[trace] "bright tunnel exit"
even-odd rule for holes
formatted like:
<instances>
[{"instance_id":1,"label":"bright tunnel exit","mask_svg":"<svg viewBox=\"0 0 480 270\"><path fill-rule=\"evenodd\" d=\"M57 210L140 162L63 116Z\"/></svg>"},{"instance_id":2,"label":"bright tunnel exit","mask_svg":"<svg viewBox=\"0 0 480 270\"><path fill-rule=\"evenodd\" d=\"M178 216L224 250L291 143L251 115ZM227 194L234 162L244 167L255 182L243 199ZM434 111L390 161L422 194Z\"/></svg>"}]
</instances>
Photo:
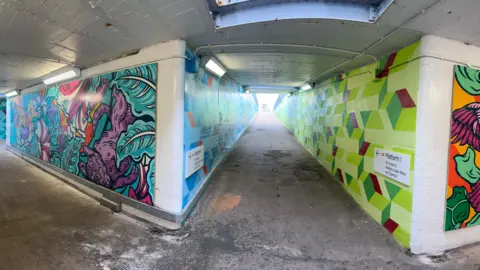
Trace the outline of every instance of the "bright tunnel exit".
<instances>
[{"instance_id":1,"label":"bright tunnel exit","mask_svg":"<svg viewBox=\"0 0 480 270\"><path fill-rule=\"evenodd\" d=\"M259 112L273 112L274 108L274 106L278 98L279 94L261 93L257 94L256 95L258 102L259 108Z\"/></svg>"}]
</instances>

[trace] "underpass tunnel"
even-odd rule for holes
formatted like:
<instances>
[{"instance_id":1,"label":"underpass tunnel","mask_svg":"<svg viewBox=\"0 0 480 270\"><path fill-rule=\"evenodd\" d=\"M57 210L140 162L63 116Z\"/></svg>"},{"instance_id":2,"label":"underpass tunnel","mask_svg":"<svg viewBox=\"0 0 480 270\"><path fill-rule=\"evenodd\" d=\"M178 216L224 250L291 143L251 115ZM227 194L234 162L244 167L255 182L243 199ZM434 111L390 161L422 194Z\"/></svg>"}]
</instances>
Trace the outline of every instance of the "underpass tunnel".
<instances>
[{"instance_id":1,"label":"underpass tunnel","mask_svg":"<svg viewBox=\"0 0 480 270\"><path fill-rule=\"evenodd\" d=\"M0 203L0 249L8 251L5 268L28 268L38 263L38 257L28 257L22 262L17 255L45 249L42 257L69 268L50 255L58 246L78 268L131 269L133 251L148 259L143 269L162 269L177 263L180 269L261 269L309 269L364 266L390 269L423 269L423 264L405 255L407 250L414 254L439 254L480 240L478 188L480 146L477 132L480 38L470 26L477 23L470 10L480 9L480 4L445 0L412 1L408 0L277 1L269 0L196 1L91 1L87 2L54 0L36 4L16 1L4 5L0 18L6 22L0 33L0 97ZM124 232L125 242L109 242L116 232L108 226ZM88 242L88 228L101 228L107 232L94 234L95 243ZM82 264L74 254L97 254ZM56 233L69 240L64 243L53 240ZM7 248L17 243L28 243L16 250ZM42 233L53 237L42 243ZM137 225L125 225L126 218ZM136 250L127 249L134 241ZM123 255L113 254L117 247Z\"/></svg>"}]
</instances>

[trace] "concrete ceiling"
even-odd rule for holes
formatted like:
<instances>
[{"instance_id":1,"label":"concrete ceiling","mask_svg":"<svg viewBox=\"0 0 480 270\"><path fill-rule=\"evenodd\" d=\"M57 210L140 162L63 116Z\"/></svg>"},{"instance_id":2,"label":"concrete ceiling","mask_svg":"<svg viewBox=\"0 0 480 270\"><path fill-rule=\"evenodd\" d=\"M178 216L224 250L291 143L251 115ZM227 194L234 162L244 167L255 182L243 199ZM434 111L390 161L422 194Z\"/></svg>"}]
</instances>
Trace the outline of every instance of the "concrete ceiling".
<instances>
[{"instance_id":1,"label":"concrete ceiling","mask_svg":"<svg viewBox=\"0 0 480 270\"><path fill-rule=\"evenodd\" d=\"M353 61L336 69L331 69L362 52L377 57L383 56L417 40L425 33L441 36L480 46L480 31L478 27L480 20L475 11L480 9L480 1L476 0L420 0L396 0L376 23L313 19L282 20L216 29L205 0L0 0L0 93L9 87L24 88L37 82L39 77L70 64L86 67L136 51L144 47L173 39L186 39L189 47L193 49L210 44L251 44L224 47L200 48L199 54L215 54L229 70L229 76L244 85L277 85L296 86L308 80L315 80L374 61L372 56L358 57ZM287 46L285 44L304 45L309 47ZM404 25L413 18L413 22ZM264 45L270 43L282 45Z\"/></svg>"}]
</instances>

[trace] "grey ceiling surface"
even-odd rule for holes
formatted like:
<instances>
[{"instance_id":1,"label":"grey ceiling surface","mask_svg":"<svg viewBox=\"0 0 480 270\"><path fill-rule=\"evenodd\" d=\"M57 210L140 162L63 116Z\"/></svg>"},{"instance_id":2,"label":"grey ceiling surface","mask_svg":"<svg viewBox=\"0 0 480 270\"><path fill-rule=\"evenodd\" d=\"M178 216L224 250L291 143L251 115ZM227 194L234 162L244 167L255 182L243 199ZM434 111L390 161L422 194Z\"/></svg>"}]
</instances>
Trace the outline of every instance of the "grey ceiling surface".
<instances>
[{"instance_id":1,"label":"grey ceiling surface","mask_svg":"<svg viewBox=\"0 0 480 270\"><path fill-rule=\"evenodd\" d=\"M358 52L364 51L377 57L386 55L418 39L425 33L429 33L470 43L474 45L480 45L480 31L478 27L480 20L475 11L480 10L480 0L447 0L402 28L398 28L439 0L396 0L375 24L334 20L311 20L307 19L261 23L216 30L213 23L205 0L0 0L0 93L6 87L26 87L43 75L69 64L87 67L157 43L179 38L186 39L191 49L210 44L257 44L261 43L290 44L327 47ZM239 46L226 49L202 49L199 53L216 54L229 70L229 76L243 84L254 85L293 85L316 78L321 74L325 76L372 62L372 57L360 57L351 62L328 73L324 73L355 55L350 53L298 47L258 46ZM372 48L369 46L387 35L382 41Z\"/></svg>"}]
</instances>

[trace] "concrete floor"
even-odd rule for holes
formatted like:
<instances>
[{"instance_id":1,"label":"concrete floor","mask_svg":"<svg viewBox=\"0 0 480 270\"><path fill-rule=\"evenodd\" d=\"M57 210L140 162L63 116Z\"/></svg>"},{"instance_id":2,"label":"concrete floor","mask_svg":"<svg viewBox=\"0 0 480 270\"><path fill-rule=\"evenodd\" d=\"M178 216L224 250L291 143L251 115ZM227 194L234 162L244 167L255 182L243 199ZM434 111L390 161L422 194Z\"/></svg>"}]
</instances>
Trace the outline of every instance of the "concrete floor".
<instances>
[{"instance_id":1,"label":"concrete floor","mask_svg":"<svg viewBox=\"0 0 480 270\"><path fill-rule=\"evenodd\" d=\"M456 258L448 261L437 258L435 263L430 260L409 257L379 225L369 218L317 162L294 139L272 114L259 115L241 139L230 157L213 179L198 206L183 229L175 232L165 232L134 221L120 214L114 214L83 194L8 152L0 144L0 269L291 269L424 269L431 268L454 269L478 269L478 246L456 254Z\"/></svg>"}]
</instances>

